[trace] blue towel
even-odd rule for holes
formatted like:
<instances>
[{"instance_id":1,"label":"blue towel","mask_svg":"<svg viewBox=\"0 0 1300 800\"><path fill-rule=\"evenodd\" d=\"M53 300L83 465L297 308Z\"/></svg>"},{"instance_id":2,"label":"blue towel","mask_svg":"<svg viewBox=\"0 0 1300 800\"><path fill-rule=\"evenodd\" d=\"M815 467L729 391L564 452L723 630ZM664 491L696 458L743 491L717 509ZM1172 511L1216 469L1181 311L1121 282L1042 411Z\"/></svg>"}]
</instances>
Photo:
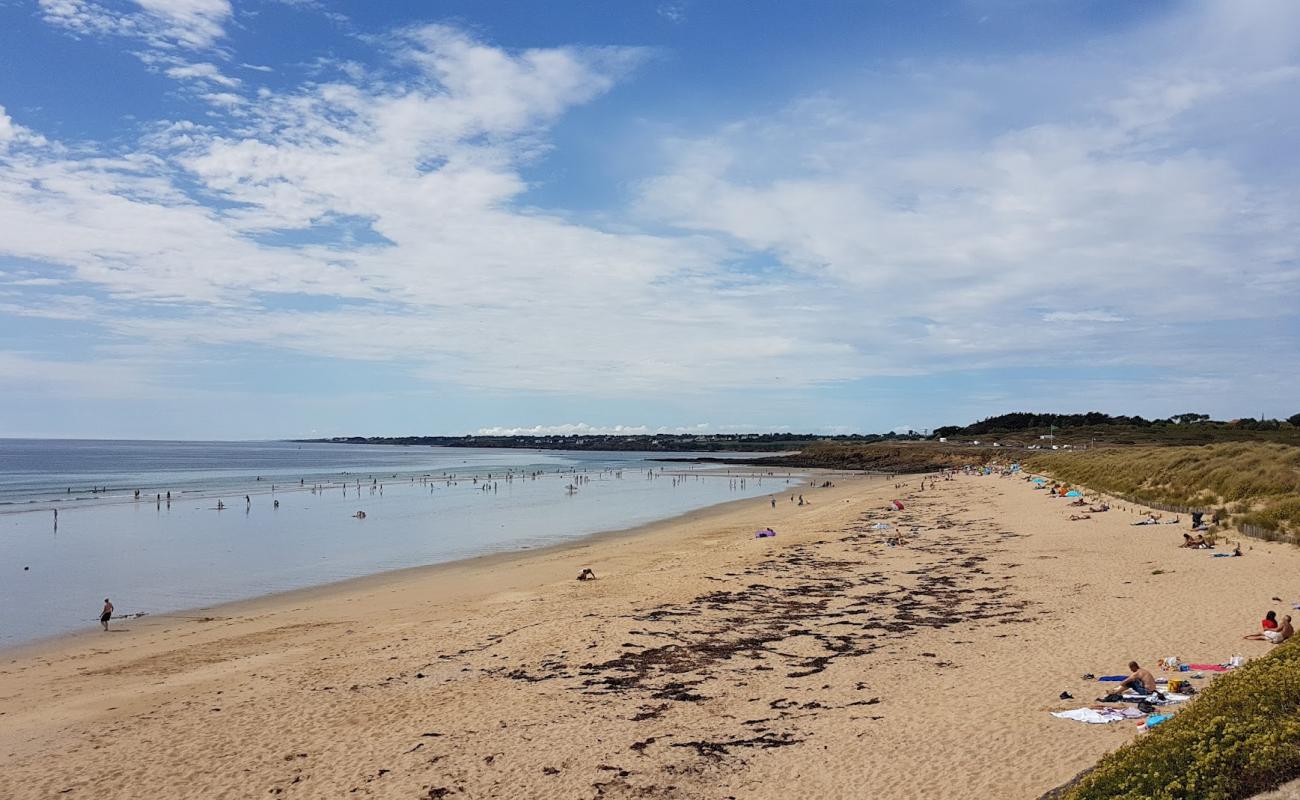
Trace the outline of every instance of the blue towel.
<instances>
[{"instance_id":1,"label":"blue towel","mask_svg":"<svg viewBox=\"0 0 1300 800\"><path fill-rule=\"evenodd\" d=\"M1098 678L1098 681L1109 682L1119 682L1124 680L1129 676L1118 675L1113 676L1102 676Z\"/></svg>"},{"instance_id":2,"label":"blue towel","mask_svg":"<svg viewBox=\"0 0 1300 800\"><path fill-rule=\"evenodd\" d=\"M1232 554L1224 553L1217 553L1212 555L1213 558L1223 558L1232 557Z\"/></svg>"}]
</instances>

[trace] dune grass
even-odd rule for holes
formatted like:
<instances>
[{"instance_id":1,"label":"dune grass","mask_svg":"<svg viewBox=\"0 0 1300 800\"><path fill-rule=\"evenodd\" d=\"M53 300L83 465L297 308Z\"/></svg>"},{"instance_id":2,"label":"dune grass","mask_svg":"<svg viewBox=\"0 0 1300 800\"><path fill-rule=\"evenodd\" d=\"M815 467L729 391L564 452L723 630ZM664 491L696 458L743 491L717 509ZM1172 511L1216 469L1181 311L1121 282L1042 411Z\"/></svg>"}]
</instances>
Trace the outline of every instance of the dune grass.
<instances>
[{"instance_id":1,"label":"dune grass","mask_svg":"<svg viewBox=\"0 0 1300 800\"><path fill-rule=\"evenodd\" d=\"M904 473L918 473L982 463L990 457L990 450L986 448L952 446L926 442L852 443L821 441L807 445L798 454L764 462L789 466Z\"/></svg>"},{"instance_id":2,"label":"dune grass","mask_svg":"<svg viewBox=\"0 0 1300 800\"><path fill-rule=\"evenodd\" d=\"M1090 800L1151 798L1155 800L1234 800L1267 791L1300 776L1300 638L1276 647L1268 654L1218 678L1170 720L1144 736L1105 756L1094 769L1046 797L1056 800Z\"/></svg>"},{"instance_id":3,"label":"dune grass","mask_svg":"<svg viewBox=\"0 0 1300 800\"><path fill-rule=\"evenodd\" d=\"M1189 447L1118 447L1066 453L1056 452L1036 454L1025 461L1030 469L1046 472L1059 480L1082 484L1094 490L1119 495L1138 501L1214 510L1237 526L1256 526L1276 534L1278 538L1296 540L1300 537L1300 447L1270 443L1234 443Z\"/></svg>"}]
</instances>

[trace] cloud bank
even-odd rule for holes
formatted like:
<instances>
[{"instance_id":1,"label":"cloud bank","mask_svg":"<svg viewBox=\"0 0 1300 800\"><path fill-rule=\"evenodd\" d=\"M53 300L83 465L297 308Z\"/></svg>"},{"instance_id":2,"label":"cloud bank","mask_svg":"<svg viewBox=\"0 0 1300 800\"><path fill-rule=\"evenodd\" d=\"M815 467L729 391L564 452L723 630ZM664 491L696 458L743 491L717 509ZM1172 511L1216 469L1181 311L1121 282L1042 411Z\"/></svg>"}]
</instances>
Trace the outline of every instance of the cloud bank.
<instances>
[{"instance_id":1,"label":"cloud bank","mask_svg":"<svg viewBox=\"0 0 1300 800\"><path fill-rule=\"evenodd\" d=\"M234 347L390 365L429 385L621 398L714 392L723 389L796 390L870 379L978 369L1109 366L1159 370L1181 380L1205 369L1250 380L1242 360L1265 359L1294 375L1299 364L1293 338L1256 334L1293 323L1300 296L1300 162L1287 142L1300 114L1295 5L1207 3L1081 51L982 63L903 64L872 92L833 84L815 96L791 98L782 110L662 138L625 204L596 221L529 203L532 169L550 156L550 131L562 118L654 66L638 48L576 47L506 50L445 24L396 30L368 65L342 64L289 89L227 75L225 55L192 57L221 46L233 12L227 0L140 0L124 12L87 0L41 0L44 20L78 36L130 37L151 47L148 62L205 103L190 119L153 120L124 148L53 139L0 108L0 254L0 300L7 313L50 317L76 303L75 316L120 343L170 353ZM24 353L6 361L18 370L41 371L40 354Z\"/></svg>"}]
</instances>

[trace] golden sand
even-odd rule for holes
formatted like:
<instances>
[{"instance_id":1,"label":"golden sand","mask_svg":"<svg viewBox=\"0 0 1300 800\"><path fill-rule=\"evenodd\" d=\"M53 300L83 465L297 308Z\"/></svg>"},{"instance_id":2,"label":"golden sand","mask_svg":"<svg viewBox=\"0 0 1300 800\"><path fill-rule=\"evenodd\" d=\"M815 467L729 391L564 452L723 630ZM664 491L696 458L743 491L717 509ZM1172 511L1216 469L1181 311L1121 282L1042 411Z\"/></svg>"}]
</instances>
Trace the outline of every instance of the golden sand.
<instances>
[{"instance_id":1,"label":"golden sand","mask_svg":"<svg viewBox=\"0 0 1300 800\"><path fill-rule=\"evenodd\" d=\"M1244 558L1224 559L1176 547L1184 526L1129 527L1135 514L1123 508L1070 523L1071 508L1016 479L960 477L919 493L880 479L838 478L834 488L804 491L811 506L751 499L624 534L604 535L573 546L412 570L170 618L128 622L121 633L90 632L5 654L0 671L0 798L466 797L693 798L1036 797L1137 734L1133 723L1092 726L1051 717L1048 711L1084 705L1103 690L1080 673L1121 673L1130 657L1154 668L1164 655L1208 663L1266 652L1267 643L1242 640L1268 608L1289 609L1300 551L1254 541ZM919 532L906 547L887 547L877 521ZM575 582L580 567L593 567L600 580ZM770 524L780 535L756 541L752 531ZM908 505L902 513L883 509L897 495Z\"/></svg>"}]
</instances>

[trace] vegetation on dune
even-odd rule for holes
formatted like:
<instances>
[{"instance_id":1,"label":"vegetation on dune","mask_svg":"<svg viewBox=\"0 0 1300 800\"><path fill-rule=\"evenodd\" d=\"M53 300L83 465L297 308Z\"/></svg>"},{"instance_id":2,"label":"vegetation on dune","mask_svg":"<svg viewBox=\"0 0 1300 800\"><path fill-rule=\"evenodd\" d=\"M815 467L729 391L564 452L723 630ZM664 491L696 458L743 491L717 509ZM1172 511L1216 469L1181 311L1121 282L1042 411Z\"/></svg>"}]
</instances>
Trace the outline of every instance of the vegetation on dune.
<instances>
[{"instance_id":1,"label":"vegetation on dune","mask_svg":"<svg viewBox=\"0 0 1300 800\"><path fill-rule=\"evenodd\" d=\"M932 435L945 438L979 438L993 440L1013 440L1025 444L1035 443L1041 436L1052 435L1056 443L1086 444L1095 443L1123 444L1188 445L1238 441L1253 442L1279 442L1300 445L1300 413L1285 420L1269 419L1241 419L1229 421L1216 421L1203 414L1183 413L1164 419L1148 420L1139 416L1113 416L1098 412L1067 414L1016 412L992 417L964 426L948 426L937 428Z\"/></svg>"},{"instance_id":2,"label":"vegetation on dune","mask_svg":"<svg viewBox=\"0 0 1300 800\"><path fill-rule=\"evenodd\" d=\"M1109 800L1115 798L1169 800L1232 800L1267 791L1300 776L1300 638L1276 647L1268 654L1218 678L1181 711L1147 735L1105 756L1096 767L1070 784L1045 796L1054 800Z\"/></svg>"},{"instance_id":3,"label":"vegetation on dune","mask_svg":"<svg viewBox=\"0 0 1300 800\"><path fill-rule=\"evenodd\" d=\"M991 456L988 449L972 447L956 447L919 443L888 443L866 444L820 441L808 445L798 454L767 462L788 466L905 473L923 472L983 463Z\"/></svg>"},{"instance_id":4,"label":"vegetation on dune","mask_svg":"<svg viewBox=\"0 0 1300 800\"><path fill-rule=\"evenodd\" d=\"M1081 484L1098 491L1120 495L1142 502L1214 509L1237 525L1253 525L1291 537L1300 536L1300 447L1268 443L1238 443L1186 447L1099 448L1081 452L1042 452L1031 455L1025 462L1030 469L1046 472L1059 480Z\"/></svg>"}]
</instances>

